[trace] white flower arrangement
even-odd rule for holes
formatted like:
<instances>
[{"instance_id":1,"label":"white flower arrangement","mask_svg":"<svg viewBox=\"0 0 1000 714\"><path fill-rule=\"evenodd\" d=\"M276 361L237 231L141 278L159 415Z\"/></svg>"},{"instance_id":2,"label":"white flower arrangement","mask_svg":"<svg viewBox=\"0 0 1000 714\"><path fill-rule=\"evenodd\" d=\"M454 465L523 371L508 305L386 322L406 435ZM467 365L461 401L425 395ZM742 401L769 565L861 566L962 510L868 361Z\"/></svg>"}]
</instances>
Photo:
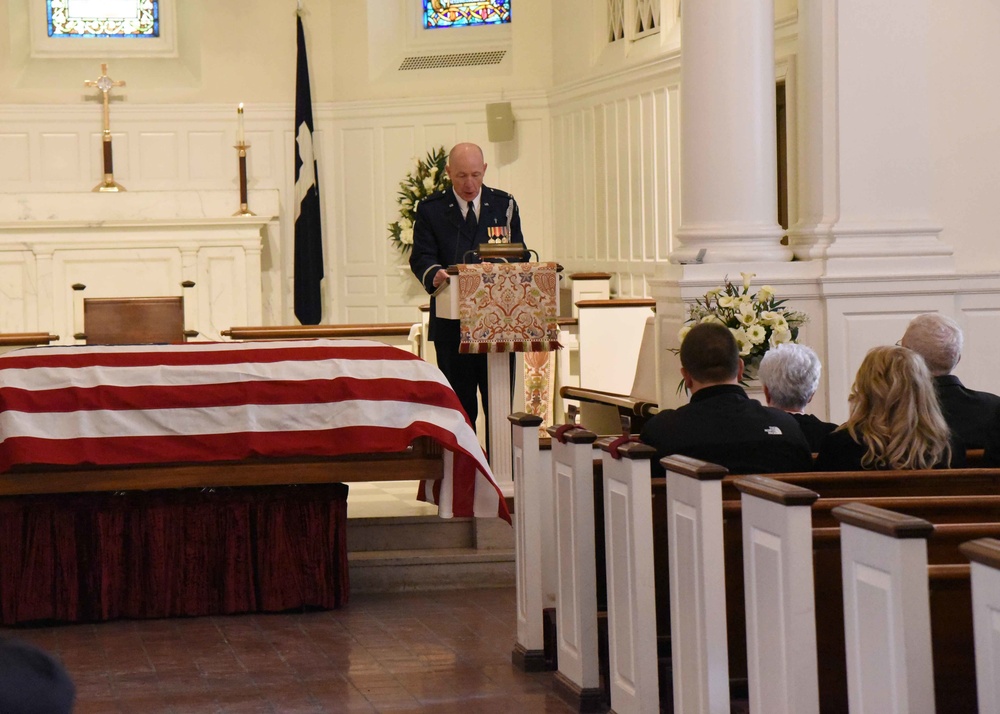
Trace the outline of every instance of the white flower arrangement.
<instances>
[{"instance_id":1,"label":"white flower arrangement","mask_svg":"<svg viewBox=\"0 0 1000 714\"><path fill-rule=\"evenodd\" d=\"M413 229L417 207L420 201L437 192L451 188L451 182L445 170L447 155L443 146L427 153L425 158L415 160L415 167L400 183L396 201L399 208L399 219L388 224L390 242L404 254L408 253L413 243Z\"/></svg>"},{"instance_id":2,"label":"white flower arrangement","mask_svg":"<svg viewBox=\"0 0 1000 714\"><path fill-rule=\"evenodd\" d=\"M800 326L810 318L804 313L784 307L785 300L776 300L774 289L766 284L753 294L749 291L754 273L740 273L743 279L742 286L735 285L726 277L722 287L710 290L688 307L688 317L678 334L681 343L694 324L705 322L716 322L729 328L737 341L745 366L745 378L754 378L761 360L767 351L783 343L796 342Z\"/></svg>"}]
</instances>

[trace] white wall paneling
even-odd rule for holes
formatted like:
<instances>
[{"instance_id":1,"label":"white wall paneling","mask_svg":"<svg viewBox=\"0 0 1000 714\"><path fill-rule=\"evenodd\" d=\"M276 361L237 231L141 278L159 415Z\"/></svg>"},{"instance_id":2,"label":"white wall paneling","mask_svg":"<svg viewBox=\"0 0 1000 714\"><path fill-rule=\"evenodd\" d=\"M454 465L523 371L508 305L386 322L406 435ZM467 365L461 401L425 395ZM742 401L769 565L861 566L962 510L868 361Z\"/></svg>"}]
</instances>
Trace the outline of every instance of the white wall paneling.
<instances>
[{"instance_id":1,"label":"white wall paneling","mask_svg":"<svg viewBox=\"0 0 1000 714\"><path fill-rule=\"evenodd\" d=\"M670 84L651 88L625 85L612 97L586 97L555 104L553 118L553 183L555 194L554 253L574 269L599 269L614 273L613 291L620 296L640 297L647 296L646 279L653 274L654 264L668 254L672 222L670 208L676 204L670 164L671 148L677 129Z\"/></svg>"},{"instance_id":2,"label":"white wall paneling","mask_svg":"<svg viewBox=\"0 0 1000 714\"><path fill-rule=\"evenodd\" d=\"M545 259L553 256L547 228L550 221L548 176L538 166L548 167L549 127L542 95L511 97L516 120L516 140L492 145L486 136L484 104L498 97L485 95L469 100L429 103L425 100L392 100L350 105L316 105L314 109L325 246L324 322L419 321L416 307L429 299L407 270L406 260L389 245L386 225L397 217L396 190L415 157L443 144L447 149L459 140L480 141L487 155L489 184L510 191L518 198L526 240ZM233 212L238 208L238 166L235 148L235 106L209 105L144 106L113 102L111 110L115 178L129 191L232 190ZM82 103L74 106L51 105L7 106L0 110L0 149L5 160L0 168L0 193L61 193L88 191L101 181L100 106ZM271 225L263 247L259 320L266 324L295 324L292 308L293 274L293 111L291 105L250 106L246 107L249 189L279 189L281 211Z\"/></svg>"}]
</instances>

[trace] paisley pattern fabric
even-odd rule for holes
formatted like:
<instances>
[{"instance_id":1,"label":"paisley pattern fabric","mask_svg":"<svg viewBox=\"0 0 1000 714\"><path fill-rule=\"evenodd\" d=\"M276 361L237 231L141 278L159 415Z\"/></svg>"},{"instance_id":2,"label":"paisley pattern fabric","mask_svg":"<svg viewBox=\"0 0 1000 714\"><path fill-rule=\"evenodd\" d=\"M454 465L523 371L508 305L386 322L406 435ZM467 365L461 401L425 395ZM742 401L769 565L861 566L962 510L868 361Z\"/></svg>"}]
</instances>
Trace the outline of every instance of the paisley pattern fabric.
<instances>
[{"instance_id":1,"label":"paisley pattern fabric","mask_svg":"<svg viewBox=\"0 0 1000 714\"><path fill-rule=\"evenodd\" d=\"M524 357L524 388L525 412L541 417L543 422L539 427L539 436L546 436L548 427L554 424L552 413L554 408L555 360L556 353L552 350L542 352L525 352Z\"/></svg>"},{"instance_id":2,"label":"paisley pattern fabric","mask_svg":"<svg viewBox=\"0 0 1000 714\"><path fill-rule=\"evenodd\" d=\"M557 301L557 265L551 262L543 263L487 263L459 265L460 352L467 353L550 351L558 348Z\"/></svg>"}]
</instances>

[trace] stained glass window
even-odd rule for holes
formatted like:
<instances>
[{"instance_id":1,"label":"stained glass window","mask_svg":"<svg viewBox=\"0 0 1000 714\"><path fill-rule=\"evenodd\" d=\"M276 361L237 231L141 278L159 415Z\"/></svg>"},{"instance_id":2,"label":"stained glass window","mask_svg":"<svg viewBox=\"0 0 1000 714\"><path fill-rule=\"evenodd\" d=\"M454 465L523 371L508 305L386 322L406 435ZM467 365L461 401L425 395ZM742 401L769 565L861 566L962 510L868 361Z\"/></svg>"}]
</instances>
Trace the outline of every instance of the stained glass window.
<instances>
[{"instance_id":1,"label":"stained glass window","mask_svg":"<svg viewBox=\"0 0 1000 714\"><path fill-rule=\"evenodd\" d=\"M46 0L47 11L48 37L121 38L155 38L160 37L159 0Z\"/></svg>"},{"instance_id":2,"label":"stained glass window","mask_svg":"<svg viewBox=\"0 0 1000 714\"><path fill-rule=\"evenodd\" d=\"M426 29L467 26L503 24L511 22L511 0L423 0L423 22Z\"/></svg>"}]
</instances>

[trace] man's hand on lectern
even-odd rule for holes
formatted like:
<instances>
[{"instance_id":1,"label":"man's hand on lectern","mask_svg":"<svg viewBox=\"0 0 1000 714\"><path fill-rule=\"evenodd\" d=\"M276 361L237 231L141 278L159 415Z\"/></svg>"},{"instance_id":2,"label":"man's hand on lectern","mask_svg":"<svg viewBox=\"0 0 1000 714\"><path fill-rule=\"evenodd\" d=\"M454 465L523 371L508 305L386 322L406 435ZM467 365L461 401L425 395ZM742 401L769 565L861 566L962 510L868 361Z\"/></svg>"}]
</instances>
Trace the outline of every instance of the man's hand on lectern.
<instances>
[{"instance_id":1,"label":"man's hand on lectern","mask_svg":"<svg viewBox=\"0 0 1000 714\"><path fill-rule=\"evenodd\" d=\"M436 288L448 280L448 272L444 269L439 269L435 274L433 280L433 287Z\"/></svg>"}]
</instances>

